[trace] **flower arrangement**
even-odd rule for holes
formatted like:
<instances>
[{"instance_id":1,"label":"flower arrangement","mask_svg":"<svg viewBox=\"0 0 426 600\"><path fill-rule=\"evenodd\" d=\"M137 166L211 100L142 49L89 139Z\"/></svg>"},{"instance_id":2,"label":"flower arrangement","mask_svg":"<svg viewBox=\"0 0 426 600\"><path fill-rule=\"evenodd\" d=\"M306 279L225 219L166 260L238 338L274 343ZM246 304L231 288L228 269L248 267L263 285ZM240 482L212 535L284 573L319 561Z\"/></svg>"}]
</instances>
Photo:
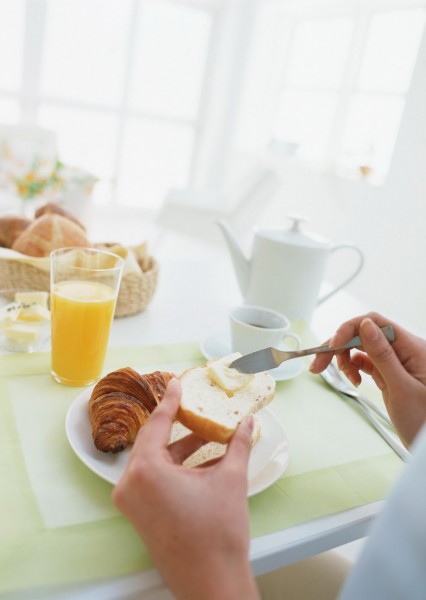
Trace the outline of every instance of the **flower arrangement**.
<instances>
[{"instance_id":1,"label":"flower arrangement","mask_svg":"<svg viewBox=\"0 0 426 600\"><path fill-rule=\"evenodd\" d=\"M66 165L57 158L55 154L50 153L43 156L36 151L28 152L19 152L19 148L14 148L10 141L2 140L0 144L0 187L18 195L21 200L26 201L38 198L51 201L58 201L66 195L77 190L90 194L94 185L98 180L95 176L84 170Z\"/></svg>"},{"instance_id":2,"label":"flower arrangement","mask_svg":"<svg viewBox=\"0 0 426 600\"><path fill-rule=\"evenodd\" d=\"M12 180L16 187L16 190L19 196L24 200L29 199L43 195L47 190L52 191L55 189L60 189L63 184L63 180L60 175L60 169L64 166L60 161L56 161L53 171L48 175L43 174L39 164L40 160L36 158L31 169L22 175L13 177Z\"/></svg>"}]
</instances>

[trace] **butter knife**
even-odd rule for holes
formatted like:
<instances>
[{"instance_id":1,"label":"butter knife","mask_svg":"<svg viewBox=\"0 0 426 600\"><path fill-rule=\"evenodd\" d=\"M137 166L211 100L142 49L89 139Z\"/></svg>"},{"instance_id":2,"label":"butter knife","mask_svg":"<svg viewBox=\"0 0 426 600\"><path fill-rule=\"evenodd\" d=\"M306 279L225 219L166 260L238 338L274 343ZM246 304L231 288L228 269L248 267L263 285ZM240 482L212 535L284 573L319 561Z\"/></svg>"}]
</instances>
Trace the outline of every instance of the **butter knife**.
<instances>
[{"instance_id":1,"label":"butter knife","mask_svg":"<svg viewBox=\"0 0 426 600\"><path fill-rule=\"evenodd\" d=\"M326 344L308 349L289 351L283 351L272 347L266 348L250 353L239 358L232 362L229 366L237 370L242 373L250 374L265 371L276 368L285 361L304 356L309 355L326 352L336 353L342 350L358 347L362 347L361 341L359 336L355 336L344 346L333 348ZM395 340L395 333L393 327L390 325L380 328L390 343Z\"/></svg>"}]
</instances>

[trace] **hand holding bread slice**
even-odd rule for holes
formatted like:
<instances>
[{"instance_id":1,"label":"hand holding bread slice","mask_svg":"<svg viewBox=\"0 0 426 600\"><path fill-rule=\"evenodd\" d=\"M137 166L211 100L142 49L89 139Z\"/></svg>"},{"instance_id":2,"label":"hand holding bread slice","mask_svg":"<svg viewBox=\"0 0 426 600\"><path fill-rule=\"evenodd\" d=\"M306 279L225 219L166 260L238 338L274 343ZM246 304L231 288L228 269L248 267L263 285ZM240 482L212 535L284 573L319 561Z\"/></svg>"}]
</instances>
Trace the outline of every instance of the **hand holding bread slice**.
<instances>
[{"instance_id":1,"label":"hand holding bread slice","mask_svg":"<svg viewBox=\"0 0 426 600\"><path fill-rule=\"evenodd\" d=\"M273 400L275 389L275 381L269 373L265 372L252 375L245 375L228 367L240 354L236 353L200 366L186 370L179 378L181 383L182 397L176 418L183 426L208 442L227 444L241 421L248 415L258 411ZM114 452L123 450L128 443L133 443L137 430L141 428L149 415L164 395L165 385L160 388L155 385L156 395L154 403L149 401L153 389L149 379L155 375L155 383L162 373L148 374L139 374L129 368L110 373L98 382L93 391L89 403L93 437L96 447L101 451ZM256 442L260 435L259 427L255 426L253 441ZM120 445L112 442L120 429ZM131 430L135 433L131 436L126 432ZM108 393L104 393L106 385Z\"/></svg>"}]
</instances>

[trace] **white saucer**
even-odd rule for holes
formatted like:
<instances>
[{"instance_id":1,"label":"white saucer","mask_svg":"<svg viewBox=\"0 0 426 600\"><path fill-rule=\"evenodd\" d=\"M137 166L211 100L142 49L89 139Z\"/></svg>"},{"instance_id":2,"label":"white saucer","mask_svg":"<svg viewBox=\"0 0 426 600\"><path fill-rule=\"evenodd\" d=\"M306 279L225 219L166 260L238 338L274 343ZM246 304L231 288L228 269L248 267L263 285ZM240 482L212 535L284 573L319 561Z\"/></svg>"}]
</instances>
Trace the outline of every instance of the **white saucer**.
<instances>
[{"instance_id":1,"label":"white saucer","mask_svg":"<svg viewBox=\"0 0 426 600\"><path fill-rule=\"evenodd\" d=\"M201 351L205 358L210 360L222 357L232 353L230 337L229 334L223 332L209 337L202 342L200 346ZM294 378L301 374L304 370L304 364L301 358L298 358L285 362L275 369L269 371L276 381L282 381ZM290 350L289 346L281 345L280 344L279 349L286 350Z\"/></svg>"}]
</instances>

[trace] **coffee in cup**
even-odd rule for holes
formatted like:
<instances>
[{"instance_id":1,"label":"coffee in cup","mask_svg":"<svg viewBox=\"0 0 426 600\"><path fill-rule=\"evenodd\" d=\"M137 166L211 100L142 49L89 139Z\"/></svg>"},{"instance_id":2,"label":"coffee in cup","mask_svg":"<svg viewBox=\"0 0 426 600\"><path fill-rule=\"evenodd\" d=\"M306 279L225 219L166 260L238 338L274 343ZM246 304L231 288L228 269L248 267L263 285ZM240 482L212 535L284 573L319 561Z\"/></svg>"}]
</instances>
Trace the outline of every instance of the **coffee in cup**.
<instances>
[{"instance_id":1,"label":"coffee in cup","mask_svg":"<svg viewBox=\"0 0 426 600\"><path fill-rule=\"evenodd\" d=\"M266 347L278 347L284 340L289 338L294 340L296 348L300 348L300 339L298 335L290 331L291 323L289 319L284 315L272 309L251 305L241 305L231 309L230 314L230 327L232 351L239 352L244 355Z\"/></svg>"}]
</instances>

